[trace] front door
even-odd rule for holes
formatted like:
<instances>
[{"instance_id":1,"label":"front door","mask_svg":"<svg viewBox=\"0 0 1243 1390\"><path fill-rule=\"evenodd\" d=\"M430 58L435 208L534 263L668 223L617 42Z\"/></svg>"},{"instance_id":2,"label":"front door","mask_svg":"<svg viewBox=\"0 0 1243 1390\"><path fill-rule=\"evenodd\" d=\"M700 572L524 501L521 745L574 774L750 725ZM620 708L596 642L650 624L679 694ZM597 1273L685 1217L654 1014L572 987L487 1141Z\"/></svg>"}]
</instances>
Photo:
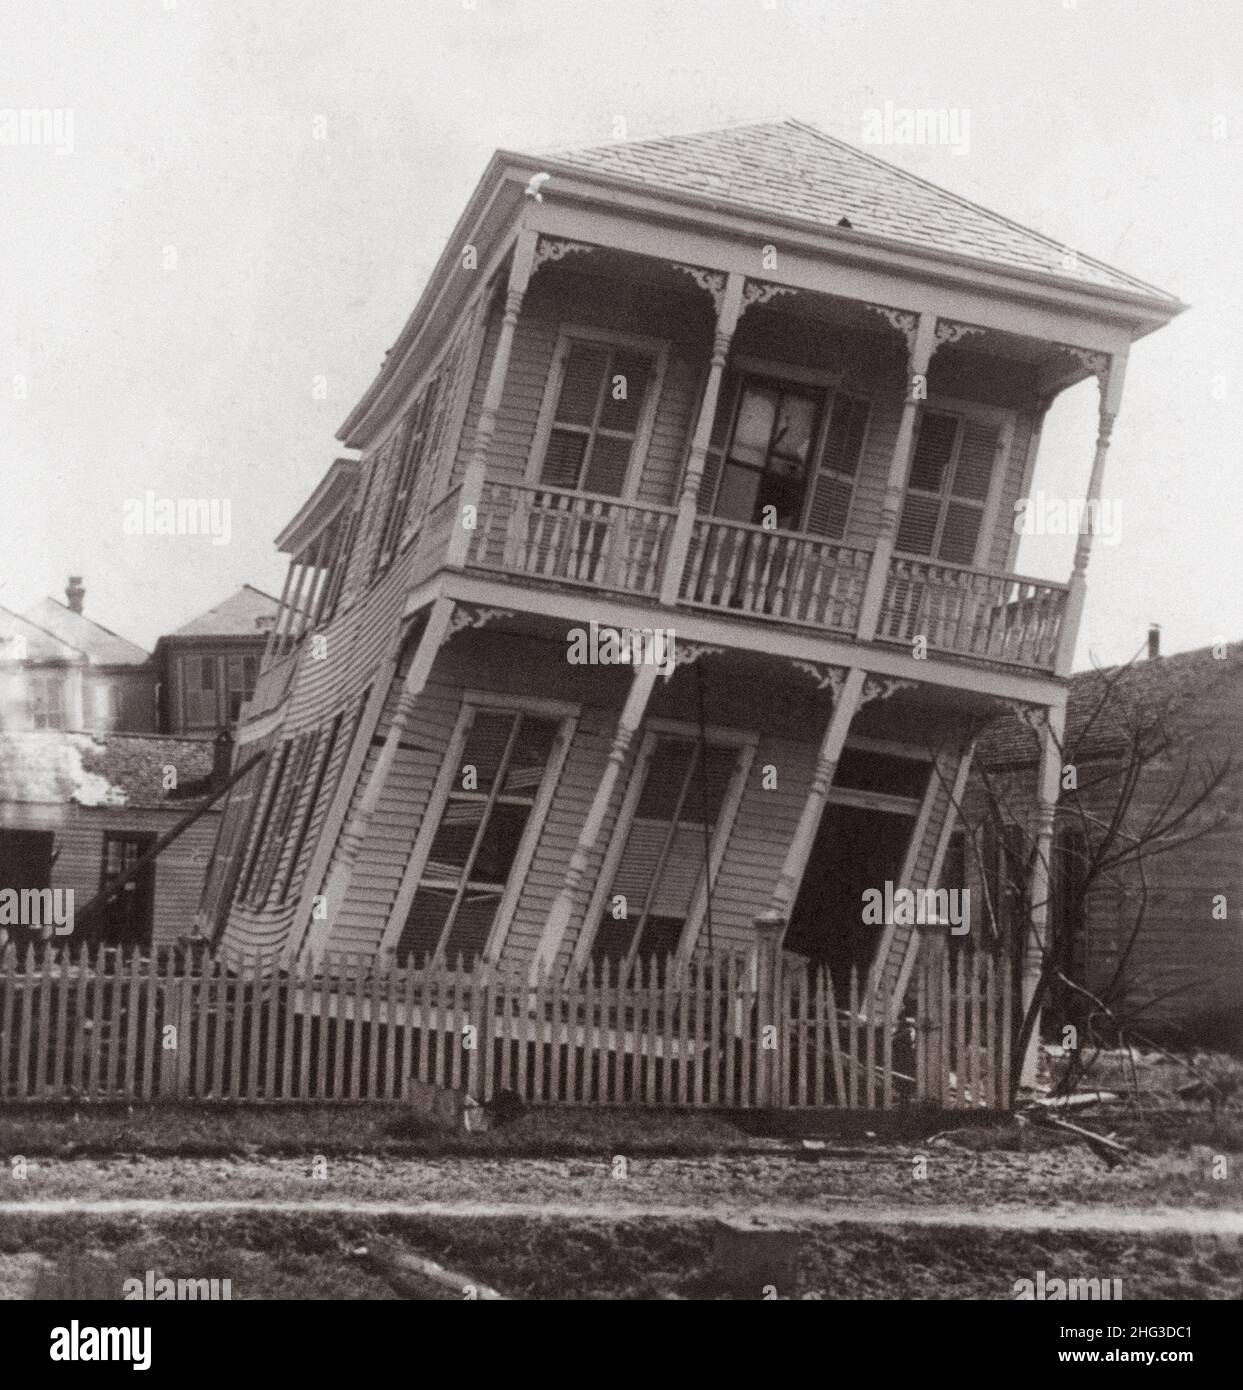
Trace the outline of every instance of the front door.
<instances>
[{"instance_id":1,"label":"front door","mask_svg":"<svg viewBox=\"0 0 1243 1390\"><path fill-rule=\"evenodd\" d=\"M155 877L155 865L154 861L143 868L104 909L100 943L105 946L145 946L151 944ZM104 837L101 865L100 889L106 889L127 873L151 849L157 837L153 832L129 831L106 831Z\"/></svg>"},{"instance_id":2,"label":"front door","mask_svg":"<svg viewBox=\"0 0 1243 1390\"><path fill-rule=\"evenodd\" d=\"M790 950L809 957L814 964L828 966L839 1004L843 1003L852 966L858 967L861 980L872 963L883 929L863 921L864 892L872 888L883 892L887 881L897 886L915 820L912 815L886 810L830 803L823 813L814 846L791 917L785 943Z\"/></svg>"}]
</instances>

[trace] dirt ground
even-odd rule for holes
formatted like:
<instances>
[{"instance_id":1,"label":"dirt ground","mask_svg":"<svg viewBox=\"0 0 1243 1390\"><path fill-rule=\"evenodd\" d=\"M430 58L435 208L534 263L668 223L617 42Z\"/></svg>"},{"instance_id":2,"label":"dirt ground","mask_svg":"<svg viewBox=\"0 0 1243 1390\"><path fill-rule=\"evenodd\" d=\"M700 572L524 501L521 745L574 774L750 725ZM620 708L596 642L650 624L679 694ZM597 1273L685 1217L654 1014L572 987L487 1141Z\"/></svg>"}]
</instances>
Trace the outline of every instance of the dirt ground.
<instances>
[{"instance_id":1,"label":"dirt ground","mask_svg":"<svg viewBox=\"0 0 1243 1390\"><path fill-rule=\"evenodd\" d=\"M858 1117L848 1122L758 1134L751 1117L700 1112L535 1111L482 1136L445 1133L401 1107L264 1109L56 1107L0 1113L0 1297L115 1297L127 1273L230 1279L234 1298L373 1298L394 1296L389 1284L353 1252L378 1240L440 1262L519 1298L678 1298L723 1296L724 1287L711 1273L717 1219L759 1212L797 1232L797 1270L776 1293L783 1298L1014 1298L1016 1280L1049 1277L1122 1279L1125 1298L1243 1298L1243 1108L1237 1099L1216 1108L1179 1102L1174 1071L1146 1093L1071 1112L1076 1122L1122 1141L1128 1156L1112 1165L1078 1139L1024 1119L951 1116ZM462 1297L461 1291L429 1286L413 1297ZM160 1202L234 1204L172 1211Z\"/></svg>"}]
</instances>

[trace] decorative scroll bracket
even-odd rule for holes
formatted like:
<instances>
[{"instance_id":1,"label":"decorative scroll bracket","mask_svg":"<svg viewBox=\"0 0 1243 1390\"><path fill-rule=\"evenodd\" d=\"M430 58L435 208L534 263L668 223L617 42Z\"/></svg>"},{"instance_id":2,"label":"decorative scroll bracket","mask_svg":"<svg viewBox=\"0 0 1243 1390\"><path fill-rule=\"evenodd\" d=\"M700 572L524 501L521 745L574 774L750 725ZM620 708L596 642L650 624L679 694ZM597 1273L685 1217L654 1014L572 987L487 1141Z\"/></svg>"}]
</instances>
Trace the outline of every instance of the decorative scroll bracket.
<instances>
[{"instance_id":1,"label":"decorative scroll bracket","mask_svg":"<svg viewBox=\"0 0 1243 1390\"><path fill-rule=\"evenodd\" d=\"M742 300L742 313L754 305L764 305L777 295L794 295L798 293L796 288L769 282L748 279L744 284Z\"/></svg>"},{"instance_id":2,"label":"decorative scroll bracket","mask_svg":"<svg viewBox=\"0 0 1243 1390\"><path fill-rule=\"evenodd\" d=\"M1066 344L1056 344L1057 350L1071 357L1101 381L1109 368L1110 358L1106 353Z\"/></svg>"},{"instance_id":3,"label":"decorative scroll bracket","mask_svg":"<svg viewBox=\"0 0 1243 1390\"><path fill-rule=\"evenodd\" d=\"M823 666L818 663L791 658L790 664L796 669L808 675L815 681L817 691L828 689L832 691L833 705L837 705L847 673L845 668L833 666Z\"/></svg>"},{"instance_id":4,"label":"decorative scroll bracket","mask_svg":"<svg viewBox=\"0 0 1243 1390\"><path fill-rule=\"evenodd\" d=\"M723 298L726 280L725 273L682 263L670 263L672 269L690 276L697 286L710 296L717 312L719 314Z\"/></svg>"},{"instance_id":5,"label":"decorative scroll bracket","mask_svg":"<svg viewBox=\"0 0 1243 1390\"><path fill-rule=\"evenodd\" d=\"M885 319L890 326L903 335L907 348L908 355L913 351L917 327L917 316L914 312L866 302L863 307Z\"/></svg>"},{"instance_id":6,"label":"decorative scroll bracket","mask_svg":"<svg viewBox=\"0 0 1243 1390\"><path fill-rule=\"evenodd\" d=\"M541 236L538 240L532 263L532 271L538 270L545 262L559 262L571 253L589 253L597 249L591 244L577 241L551 238Z\"/></svg>"},{"instance_id":7,"label":"decorative scroll bracket","mask_svg":"<svg viewBox=\"0 0 1243 1390\"><path fill-rule=\"evenodd\" d=\"M955 321L938 319L935 328L935 337L937 344L951 346L960 342L964 337L984 334L987 330L983 327Z\"/></svg>"},{"instance_id":8,"label":"decorative scroll bracket","mask_svg":"<svg viewBox=\"0 0 1243 1390\"><path fill-rule=\"evenodd\" d=\"M457 604L449 620L444 640L446 643L459 632L473 628L481 628L494 619L515 617L515 611L496 607L473 607Z\"/></svg>"},{"instance_id":9,"label":"decorative scroll bracket","mask_svg":"<svg viewBox=\"0 0 1243 1390\"><path fill-rule=\"evenodd\" d=\"M874 700L887 700L900 690L913 690L918 688L918 682L901 678L879 677L869 675L864 683L859 702L860 708Z\"/></svg>"},{"instance_id":10,"label":"decorative scroll bracket","mask_svg":"<svg viewBox=\"0 0 1243 1390\"><path fill-rule=\"evenodd\" d=\"M674 667L663 673L666 681L676 669L693 664L703 656L724 654L726 649L722 647L703 643L684 641L674 641Z\"/></svg>"}]
</instances>

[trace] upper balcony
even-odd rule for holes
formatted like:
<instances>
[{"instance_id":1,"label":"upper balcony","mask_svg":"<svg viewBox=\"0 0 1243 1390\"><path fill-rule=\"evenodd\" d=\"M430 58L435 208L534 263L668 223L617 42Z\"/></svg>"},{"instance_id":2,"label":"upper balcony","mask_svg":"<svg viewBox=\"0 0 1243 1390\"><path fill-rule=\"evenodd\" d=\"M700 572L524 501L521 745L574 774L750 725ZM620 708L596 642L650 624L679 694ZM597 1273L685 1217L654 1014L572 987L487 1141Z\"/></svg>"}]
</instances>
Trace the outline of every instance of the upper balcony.
<instances>
[{"instance_id":1,"label":"upper balcony","mask_svg":"<svg viewBox=\"0 0 1243 1390\"><path fill-rule=\"evenodd\" d=\"M1130 343L1168 322L1183 307L1169 295L794 121L667 140L630 142L545 160L498 151L463 217L462 232L479 259L463 270L459 238L442 256L419 304L339 438L371 455L359 552L401 557L403 581L417 591L451 573L519 580L523 588L627 599L667 627L677 611L701 641L781 642L805 649L807 632L910 654L1040 678L1068 673L1083 595L1090 537L1078 537L1068 582L1020 575L1014 506L1031 492L1042 417L1065 388L1096 378L1101 412L1083 492L1096 499Z\"/></svg>"},{"instance_id":2,"label":"upper balcony","mask_svg":"<svg viewBox=\"0 0 1243 1390\"><path fill-rule=\"evenodd\" d=\"M467 564L477 569L657 601L664 583L676 510L548 487L487 482ZM873 556L871 548L834 543L819 536L697 516L688 558L677 585L677 604L767 622L808 626L850 638L858 638L863 599ZM875 640L907 648L922 634L933 652L1052 672L1068 596L1067 585L896 554L890 560Z\"/></svg>"}]
</instances>

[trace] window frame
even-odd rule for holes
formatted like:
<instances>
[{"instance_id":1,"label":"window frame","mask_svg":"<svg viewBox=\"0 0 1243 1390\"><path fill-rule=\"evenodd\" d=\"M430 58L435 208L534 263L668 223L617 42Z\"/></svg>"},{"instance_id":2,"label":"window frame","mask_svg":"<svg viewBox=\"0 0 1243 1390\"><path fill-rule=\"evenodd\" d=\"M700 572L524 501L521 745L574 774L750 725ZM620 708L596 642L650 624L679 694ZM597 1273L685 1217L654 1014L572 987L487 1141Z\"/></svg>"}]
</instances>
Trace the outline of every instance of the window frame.
<instances>
[{"instance_id":1,"label":"window frame","mask_svg":"<svg viewBox=\"0 0 1243 1390\"><path fill-rule=\"evenodd\" d=\"M859 488L877 415L877 400L874 391L848 389L843 371L807 367L749 354L734 354L728 364L733 376L725 435L719 447L710 445L709 450L719 453L711 496L702 500L702 515L713 518L725 472L742 392L748 378L759 378L781 388L814 389L821 393L818 425L809 458L804 491L796 534L810 536L834 544L848 544ZM841 394L865 404L868 416L859 452L859 465L854 475L849 476L833 470L833 476L850 484L851 495L840 536L830 536L809 530L808 524L818 478L821 473L834 411ZM718 518L734 525L756 525L760 523L739 523Z\"/></svg>"},{"instance_id":2,"label":"window frame","mask_svg":"<svg viewBox=\"0 0 1243 1390\"><path fill-rule=\"evenodd\" d=\"M558 326L557 340L550 360L535 431L524 475L524 483L533 487L591 497L613 502L632 502L636 500L644 466L649 453L666 374L670 349L670 340L562 320ZM577 340L612 350L621 348L649 355L652 359L652 370L643 407L634 434L623 487L617 495L589 492L579 488L567 489L540 481L555 421L555 415L571 345ZM597 427L592 425L592 438Z\"/></svg>"},{"instance_id":3,"label":"window frame","mask_svg":"<svg viewBox=\"0 0 1243 1390\"><path fill-rule=\"evenodd\" d=\"M684 738L698 744L700 731L695 723L658 718L644 721L642 742L631 768L625 792L596 879L572 955L572 970L577 974L589 968L605 904L614 881L646 782L648 766L661 738ZM760 734L730 727L708 725L703 730L705 743L736 748L736 764L713 832L709 850L708 877L715 883L736 822L760 740ZM707 882L702 871L690 903L674 958L680 964L691 958L706 914Z\"/></svg>"},{"instance_id":4,"label":"window frame","mask_svg":"<svg viewBox=\"0 0 1243 1390\"><path fill-rule=\"evenodd\" d=\"M573 741L582 707L574 702L470 689L463 691L457 717L428 800L380 942L380 951L396 951L448 802L474 715L480 712L511 712L559 721L559 727L487 937L475 964L494 965L499 961ZM443 932L441 943L424 968L432 968L443 962Z\"/></svg>"},{"instance_id":5,"label":"window frame","mask_svg":"<svg viewBox=\"0 0 1243 1390\"><path fill-rule=\"evenodd\" d=\"M56 668L44 671L34 670L29 671L27 686L27 705L32 729L39 731L68 730L67 678ZM44 713L40 723L40 706ZM56 719L49 718L53 713ZM36 701L36 690L39 694Z\"/></svg>"},{"instance_id":6,"label":"window frame","mask_svg":"<svg viewBox=\"0 0 1243 1390\"><path fill-rule=\"evenodd\" d=\"M1017 412L1013 409L941 395L930 395L921 405L904 476L895 540L895 554L908 559L952 568L974 570L991 570L988 559L995 533L1000 500L1010 468ZM940 559L934 555L898 549L896 543L907 498L910 493L910 476L914 466L919 427L926 412L957 416L960 422L951 466L947 468L941 492L937 494L918 491L915 496L938 499L938 515L934 538L933 551L939 546L951 500L969 503L970 499L956 498L948 488L958 463L962 441L962 422L971 419L997 425L999 433L987 494L981 505L981 519L972 560L968 563Z\"/></svg>"}]
</instances>

